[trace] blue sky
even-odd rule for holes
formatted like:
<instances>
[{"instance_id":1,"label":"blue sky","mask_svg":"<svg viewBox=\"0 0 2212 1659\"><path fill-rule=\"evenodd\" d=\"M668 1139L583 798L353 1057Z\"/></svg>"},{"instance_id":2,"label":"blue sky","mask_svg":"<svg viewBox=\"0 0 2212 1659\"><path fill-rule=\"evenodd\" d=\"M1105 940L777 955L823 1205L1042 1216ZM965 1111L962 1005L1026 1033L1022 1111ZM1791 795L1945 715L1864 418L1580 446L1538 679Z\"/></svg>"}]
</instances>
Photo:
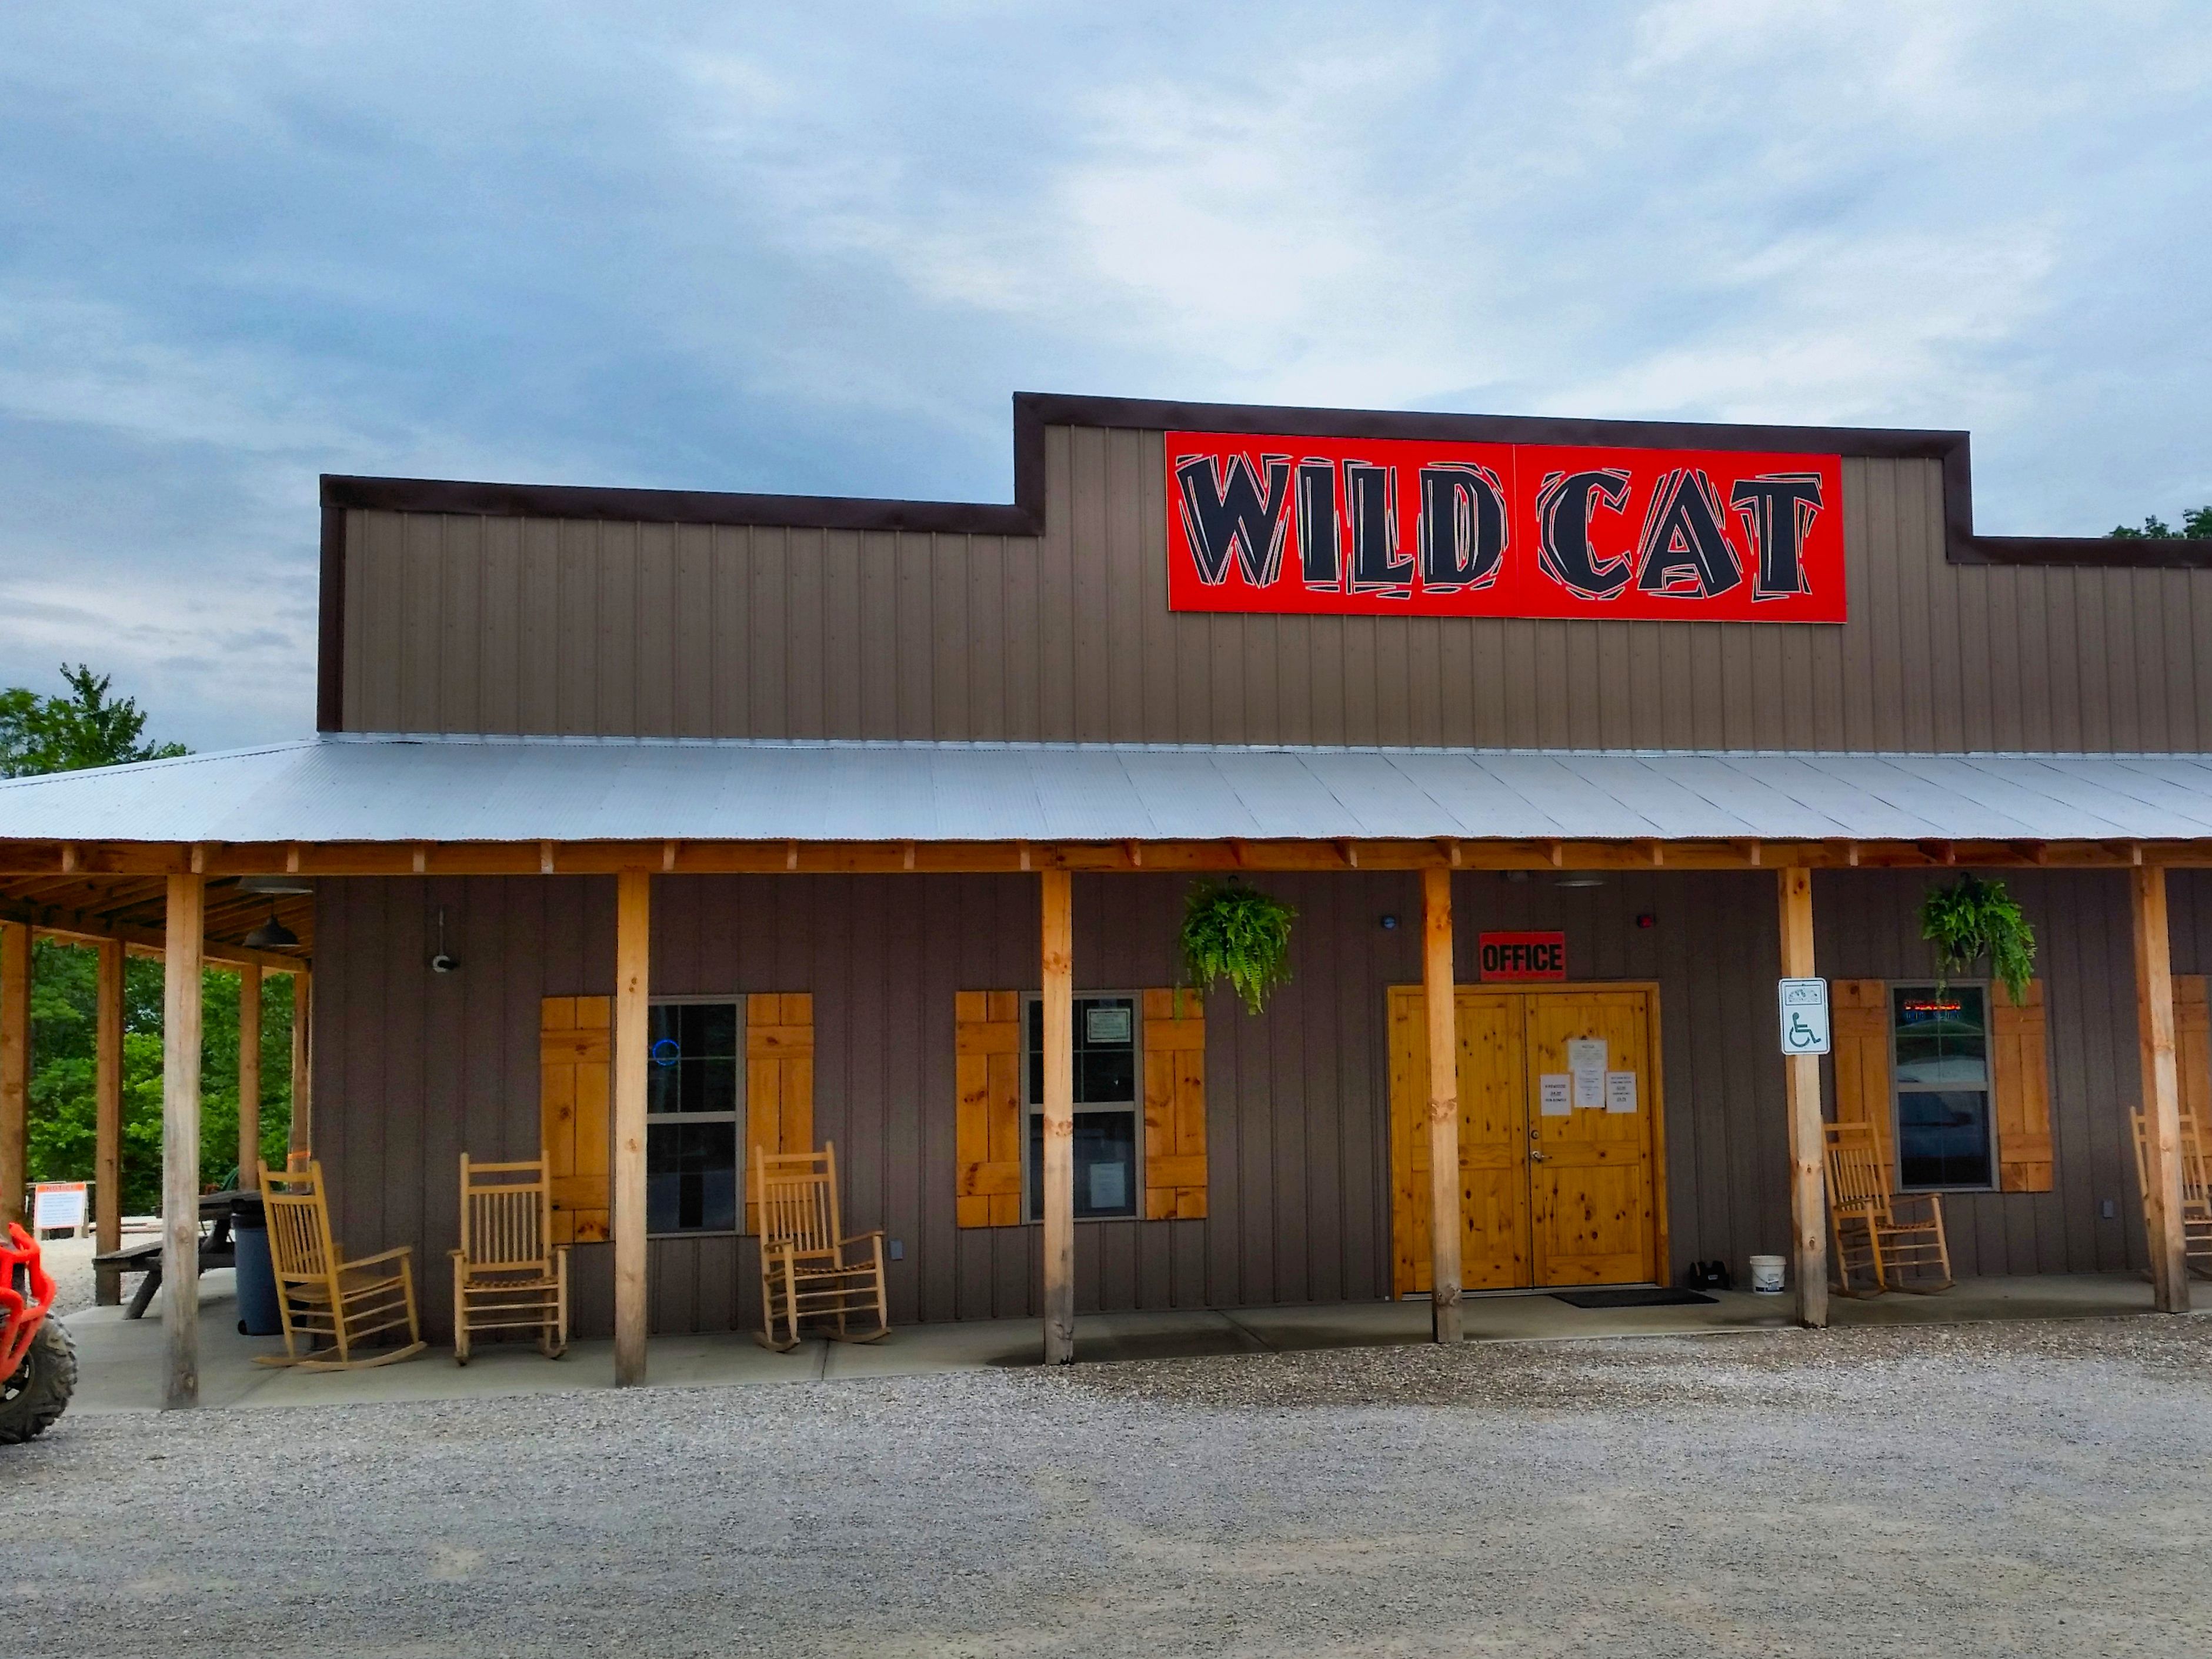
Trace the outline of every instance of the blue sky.
<instances>
[{"instance_id":1,"label":"blue sky","mask_svg":"<svg viewBox=\"0 0 2212 1659\"><path fill-rule=\"evenodd\" d=\"M2212 500L2212 9L2201 3L1399 5L496 6L379 4L9 7L0 16L0 684L52 684L58 662L88 659L154 708L160 734L213 748L311 729L317 474L325 471L1004 500L1011 488L1009 396L1015 389L1510 412L1965 427L1974 432L1978 521L1997 532L2080 533Z\"/></svg>"}]
</instances>

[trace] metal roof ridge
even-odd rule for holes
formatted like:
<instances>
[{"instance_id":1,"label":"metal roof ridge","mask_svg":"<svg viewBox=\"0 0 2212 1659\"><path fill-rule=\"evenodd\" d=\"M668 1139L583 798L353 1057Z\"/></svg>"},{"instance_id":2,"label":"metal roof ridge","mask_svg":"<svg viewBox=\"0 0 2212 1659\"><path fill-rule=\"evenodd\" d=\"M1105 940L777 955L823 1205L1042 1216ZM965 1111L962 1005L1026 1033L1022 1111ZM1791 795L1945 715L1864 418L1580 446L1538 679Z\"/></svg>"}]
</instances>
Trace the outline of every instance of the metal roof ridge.
<instances>
[{"instance_id":1,"label":"metal roof ridge","mask_svg":"<svg viewBox=\"0 0 2212 1659\"><path fill-rule=\"evenodd\" d=\"M248 758L257 756L313 748L318 740L314 736L243 746L234 749L196 751L133 762L0 777L0 790L27 786L48 785L66 780L92 777L106 778L126 773L135 775L169 769Z\"/></svg>"}]
</instances>

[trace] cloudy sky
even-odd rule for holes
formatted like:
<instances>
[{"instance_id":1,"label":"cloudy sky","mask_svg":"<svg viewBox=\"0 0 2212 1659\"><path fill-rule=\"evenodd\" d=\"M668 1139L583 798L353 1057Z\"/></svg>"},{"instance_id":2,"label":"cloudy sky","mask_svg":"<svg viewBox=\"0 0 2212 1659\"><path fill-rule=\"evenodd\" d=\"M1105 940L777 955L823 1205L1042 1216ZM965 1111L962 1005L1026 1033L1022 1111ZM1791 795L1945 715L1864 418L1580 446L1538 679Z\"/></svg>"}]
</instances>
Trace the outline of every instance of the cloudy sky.
<instances>
[{"instance_id":1,"label":"cloudy sky","mask_svg":"<svg viewBox=\"0 0 2212 1659\"><path fill-rule=\"evenodd\" d=\"M1009 394L1025 390L1504 412L1963 427L1975 434L1978 520L1996 532L2081 533L2212 500L2212 15L2207 4L1871 3L1103 5L513 6L320 3L9 7L0 16L0 684L52 684L60 660L89 659L154 708L160 734L210 748L310 730L319 472L993 499L1011 492Z\"/></svg>"}]
</instances>

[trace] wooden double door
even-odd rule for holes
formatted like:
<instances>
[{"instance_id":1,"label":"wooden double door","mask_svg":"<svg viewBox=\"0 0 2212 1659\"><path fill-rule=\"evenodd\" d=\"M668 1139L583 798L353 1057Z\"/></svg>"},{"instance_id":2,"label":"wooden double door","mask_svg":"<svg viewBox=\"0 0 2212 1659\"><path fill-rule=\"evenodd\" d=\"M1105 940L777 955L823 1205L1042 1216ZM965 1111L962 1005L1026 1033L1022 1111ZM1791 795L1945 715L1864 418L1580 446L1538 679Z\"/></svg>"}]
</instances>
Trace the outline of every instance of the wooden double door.
<instances>
[{"instance_id":1,"label":"wooden double door","mask_svg":"<svg viewBox=\"0 0 2212 1659\"><path fill-rule=\"evenodd\" d=\"M1664 1261L1663 1146L1659 1079L1657 987L1645 983L1511 988L1464 986L1456 989L1463 1288L1478 1291L1655 1282ZM1431 1179L1426 1115L1428 1060L1423 992L1418 986L1389 988L1395 1293L1402 1296L1431 1289Z\"/></svg>"}]
</instances>

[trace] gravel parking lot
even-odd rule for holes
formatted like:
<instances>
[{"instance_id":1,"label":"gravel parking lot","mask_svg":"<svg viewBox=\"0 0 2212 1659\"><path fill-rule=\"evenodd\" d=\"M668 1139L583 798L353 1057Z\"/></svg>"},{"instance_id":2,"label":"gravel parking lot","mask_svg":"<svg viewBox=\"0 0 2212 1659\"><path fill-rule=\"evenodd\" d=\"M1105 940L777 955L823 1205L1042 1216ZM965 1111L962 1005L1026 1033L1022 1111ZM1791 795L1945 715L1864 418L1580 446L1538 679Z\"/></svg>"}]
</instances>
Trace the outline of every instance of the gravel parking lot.
<instances>
[{"instance_id":1,"label":"gravel parking lot","mask_svg":"<svg viewBox=\"0 0 2212 1659\"><path fill-rule=\"evenodd\" d=\"M71 1418L36 1446L0 1454L8 1546L0 1607L18 1651L184 1656L221 1653L1051 1654L2180 1654L2212 1649L2212 1321L2142 1319L1434 1349L1373 1349L856 1382L412 1406Z\"/></svg>"}]
</instances>

